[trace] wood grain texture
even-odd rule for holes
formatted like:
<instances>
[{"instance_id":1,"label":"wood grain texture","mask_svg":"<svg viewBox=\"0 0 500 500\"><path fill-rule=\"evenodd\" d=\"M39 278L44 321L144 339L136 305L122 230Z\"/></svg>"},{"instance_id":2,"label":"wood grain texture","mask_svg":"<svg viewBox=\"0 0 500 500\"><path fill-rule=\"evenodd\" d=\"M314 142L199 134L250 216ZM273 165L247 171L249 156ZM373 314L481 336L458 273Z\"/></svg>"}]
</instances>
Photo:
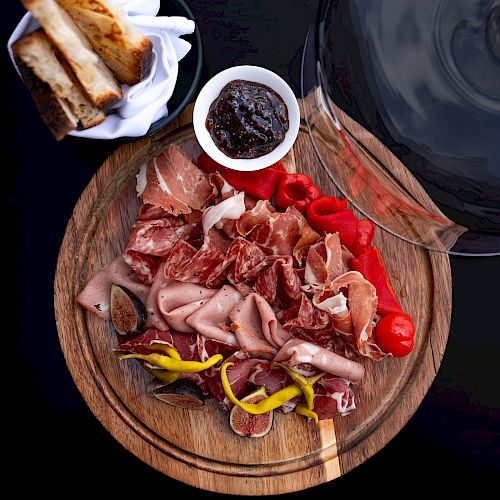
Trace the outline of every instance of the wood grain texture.
<instances>
[{"instance_id":1,"label":"wood grain texture","mask_svg":"<svg viewBox=\"0 0 500 500\"><path fill-rule=\"evenodd\" d=\"M228 416L210 401L204 411L192 411L171 407L150 396L148 390L152 377L135 362L120 362L110 352L119 343L109 324L85 311L77 305L75 298L91 276L123 250L139 204L135 191L135 175L142 164L173 142L195 157L200 151L191 130L191 106L166 129L147 139L121 146L102 166L84 191L69 222L59 256L55 279L55 314L61 345L71 374L88 405L99 420L122 445L144 461L169 476L197 487L222 493L264 495L301 490L334 479L350 470L374 454L390 440L408 420L424 397L439 367L448 335L451 309L451 278L448 257L444 254L433 254L398 239L388 233L377 230L376 241L383 250L396 292L405 308L413 317L417 325L416 346L411 356L403 359L389 359L379 363L365 360L366 377L356 390L358 409L347 417L321 422L318 426L297 415L276 415L272 431L262 439L247 439L236 436L229 428ZM284 160L288 169L308 173L327 192L336 192L330 178L320 170L307 134L302 129L294 149Z\"/></svg>"}]
</instances>

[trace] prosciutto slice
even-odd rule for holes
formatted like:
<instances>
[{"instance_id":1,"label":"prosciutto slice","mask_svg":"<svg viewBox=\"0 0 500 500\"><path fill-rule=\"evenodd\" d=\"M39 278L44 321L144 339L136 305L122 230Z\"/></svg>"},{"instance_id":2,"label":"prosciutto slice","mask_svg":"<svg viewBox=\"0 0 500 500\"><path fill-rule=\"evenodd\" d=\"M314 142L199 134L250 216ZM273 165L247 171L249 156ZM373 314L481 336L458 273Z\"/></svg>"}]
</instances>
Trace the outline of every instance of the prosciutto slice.
<instances>
[{"instance_id":1,"label":"prosciutto slice","mask_svg":"<svg viewBox=\"0 0 500 500\"><path fill-rule=\"evenodd\" d=\"M195 330L206 337L232 345L239 346L235 334L230 331L226 323L229 319L229 314L237 303L242 299L242 296L233 286L225 285L214 295L208 300L193 314L186 319L186 323Z\"/></svg>"},{"instance_id":2,"label":"prosciutto slice","mask_svg":"<svg viewBox=\"0 0 500 500\"><path fill-rule=\"evenodd\" d=\"M353 334L354 330L350 311L347 306L347 297L342 292L336 293L329 291L331 292L317 293L313 298L313 303L317 308L330 313L332 325L335 330L345 335L349 335Z\"/></svg>"},{"instance_id":3,"label":"prosciutto slice","mask_svg":"<svg viewBox=\"0 0 500 500\"><path fill-rule=\"evenodd\" d=\"M191 283L175 282L170 282L171 284L165 288L160 289L157 298L158 309L167 324L173 329L179 332L190 333L195 331L186 321L188 317L202 307L204 303L216 293L216 290L209 289L199 285Z\"/></svg>"},{"instance_id":4,"label":"prosciutto slice","mask_svg":"<svg viewBox=\"0 0 500 500\"><path fill-rule=\"evenodd\" d=\"M265 361L261 361L254 366L248 377L248 382L258 387L265 386L267 394L270 395L282 389L288 385L288 376L286 372L283 368L274 365L270 362Z\"/></svg>"},{"instance_id":5,"label":"prosciutto slice","mask_svg":"<svg viewBox=\"0 0 500 500\"><path fill-rule=\"evenodd\" d=\"M208 208L204 211L202 221L204 235L207 234L214 225L217 229L221 229L226 221L231 220L238 220L245 211L245 201L244 203L245 194L243 191L224 200L219 203Z\"/></svg>"},{"instance_id":6,"label":"prosciutto slice","mask_svg":"<svg viewBox=\"0 0 500 500\"><path fill-rule=\"evenodd\" d=\"M245 212L239 219L236 224L236 228L239 234L243 236L248 236L256 226L266 224L272 214L276 212L273 206L266 200L259 200L253 208Z\"/></svg>"},{"instance_id":7,"label":"prosciutto slice","mask_svg":"<svg viewBox=\"0 0 500 500\"><path fill-rule=\"evenodd\" d=\"M342 249L339 237L337 233L333 234L327 233L323 240L316 243L310 247L307 256L304 275L304 281L315 288L323 288L329 285L332 281L343 273Z\"/></svg>"},{"instance_id":8,"label":"prosciutto slice","mask_svg":"<svg viewBox=\"0 0 500 500\"><path fill-rule=\"evenodd\" d=\"M122 256L120 256L105 266L91 279L80 293L76 299L79 304L91 312L106 320L110 320L110 302L111 284L114 283L127 288L133 292L144 304L149 294L150 288L143 284L138 282L132 270L125 262Z\"/></svg>"},{"instance_id":9,"label":"prosciutto slice","mask_svg":"<svg viewBox=\"0 0 500 500\"><path fill-rule=\"evenodd\" d=\"M174 347L172 335L170 332L162 331L154 328L150 328L144 333L124 342L112 351L117 354L124 353L144 354L146 355L156 351L149 348L147 348L156 344L162 345L166 345L170 347ZM160 354L164 351L158 350Z\"/></svg>"},{"instance_id":10,"label":"prosciutto slice","mask_svg":"<svg viewBox=\"0 0 500 500\"><path fill-rule=\"evenodd\" d=\"M346 378L354 382L359 382L362 378L364 374L364 368L361 364L345 358L315 344L297 339L292 339L285 344L276 355L274 361L285 362L290 366L306 363L310 364L318 369L339 377Z\"/></svg>"},{"instance_id":11,"label":"prosciutto slice","mask_svg":"<svg viewBox=\"0 0 500 500\"><path fill-rule=\"evenodd\" d=\"M232 310L229 315L231 322L231 327L242 350L252 355L268 359L273 359L280 347L292 337L284 329L278 321L273 310L267 301L258 294L254 293L242 299Z\"/></svg>"},{"instance_id":12,"label":"prosciutto slice","mask_svg":"<svg viewBox=\"0 0 500 500\"><path fill-rule=\"evenodd\" d=\"M314 410L317 414L320 420L326 419L330 419L337 415L347 415L356 408L354 394L350 386L350 381L344 378L336 377L328 374L323 377L315 384L314 405Z\"/></svg>"},{"instance_id":13,"label":"prosciutto slice","mask_svg":"<svg viewBox=\"0 0 500 500\"><path fill-rule=\"evenodd\" d=\"M213 192L213 188L208 180L208 175L191 162L176 145L172 145L142 167L137 177L137 194L142 197L143 201L152 205L157 206L174 215L190 213L192 209L199 210L204 206Z\"/></svg>"}]
</instances>

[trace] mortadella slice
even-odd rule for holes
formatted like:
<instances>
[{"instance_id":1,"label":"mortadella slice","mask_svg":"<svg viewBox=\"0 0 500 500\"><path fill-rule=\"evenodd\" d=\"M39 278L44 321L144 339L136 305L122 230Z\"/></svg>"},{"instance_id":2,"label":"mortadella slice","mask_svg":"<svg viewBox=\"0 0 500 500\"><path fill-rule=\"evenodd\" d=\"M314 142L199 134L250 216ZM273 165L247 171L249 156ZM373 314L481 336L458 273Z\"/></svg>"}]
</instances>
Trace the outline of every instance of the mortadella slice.
<instances>
[{"instance_id":1,"label":"mortadella slice","mask_svg":"<svg viewBox=\"0 0 500 500\"><path fill-rule=\"evenodd\" d=\"M193 314L186 319L186 323L195 330L206 337L221 341L231 345L238 346L237 340L234 334L230 331L226 324L229 319L229 314L234 307L242 298L241 294L234 286L225 285Z\"/></svg>"},{"instance_id":2,"label":"mortadella slice","mask_svg":"<svg viewBox=\"0 0 500 500\"><path fill-rule=\"evenodd\" d=\"M80 293L76 299L79 304L91 312L106 320L110 320L110 302L111 284L114 283L127 288L135 294L145 304L151 287L138 282L135 278L135 275L131 268L127 265L122 256L120 256L105 266L91 279Z\"/></svg>"},{"instance_id":3,"label":"mortadella slice","mask_svg":"<svg viewBox=\"0 0 500 500\"><path fill-rule=\"evenodd\" d=\"M291 366L306 363L310 364L323 371L339 377L345 378L353 382L358 382L363 378L364 372L364 368L361 364L343 357L319 346L315 344L294 338L286 343L277 354L273 361L281 362L285 362Z\"/></svg>"}]
</instances>

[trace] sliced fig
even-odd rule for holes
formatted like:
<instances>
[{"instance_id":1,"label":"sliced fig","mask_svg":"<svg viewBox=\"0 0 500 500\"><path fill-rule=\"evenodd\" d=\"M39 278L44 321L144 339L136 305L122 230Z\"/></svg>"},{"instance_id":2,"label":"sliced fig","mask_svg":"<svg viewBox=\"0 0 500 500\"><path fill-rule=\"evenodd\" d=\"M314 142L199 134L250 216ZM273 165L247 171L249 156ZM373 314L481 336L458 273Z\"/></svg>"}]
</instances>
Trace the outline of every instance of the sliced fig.
<instances>
[{"instance_id":1,"label":"sliced fig","mask_svg":"<svg viewBox=\"0 0 500 500\"><path fill-rule=\"evenodd\" d=\"M113 283L111 287L110 313L112 323L117 333L121 335L134 334L140 333L143 330L146 318L146 308L139 298L131 291L127 288Z\"/></svg>"},{"instance_id":2,"label":"sliced fig","mask_svg":"<svg viewBox=\"0 0 500 500\"><path fill-rule=\"evenodd\" d=\"M265 436L272 428L274 411L272 411L258 415L250 414L246 412L238 406L234 406L231 411L229 420L232 430L238 435L243 437L258 438ZM262 387L254 391L241 400L242 402L253 403L257 403L268 397L265 390L265 387Z\"/></svg>"},{"instance_id":3,"label":"sliced fig","mask_svg":"<svg viewBox=\"0 0 500 500\"><path fill-rule=\"evenodd\" d=\"M163 385L153 390L151 395L162 401L173 406L189 409L203 409L205 405L205 401L202 393L196 384L187 380L179 380L167 385Z\"/></svg>"}]
</instances>

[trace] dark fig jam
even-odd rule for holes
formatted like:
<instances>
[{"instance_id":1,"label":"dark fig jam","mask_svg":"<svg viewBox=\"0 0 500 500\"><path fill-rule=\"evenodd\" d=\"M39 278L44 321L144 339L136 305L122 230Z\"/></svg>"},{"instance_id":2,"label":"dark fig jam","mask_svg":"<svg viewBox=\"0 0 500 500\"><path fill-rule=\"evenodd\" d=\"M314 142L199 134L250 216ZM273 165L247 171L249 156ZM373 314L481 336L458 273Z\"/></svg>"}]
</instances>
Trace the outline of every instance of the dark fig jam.
<instances>
[{"instance_id":1,"label":"dark fig jam","mask_svg":"<svg viewBox=\"0 0 500 500\"><path fill-rule=\"evenodd\" d=\"M235 80L228 83L222 90L219 96L210 106L206 122L206 126L216 146L230 158L241 159L248 159L260 157L269 153L277 147L284 139L289 127L288 111L286 105L281 97L269 87L258 83L242 80Z\"/></svg>"}]
</instances>

